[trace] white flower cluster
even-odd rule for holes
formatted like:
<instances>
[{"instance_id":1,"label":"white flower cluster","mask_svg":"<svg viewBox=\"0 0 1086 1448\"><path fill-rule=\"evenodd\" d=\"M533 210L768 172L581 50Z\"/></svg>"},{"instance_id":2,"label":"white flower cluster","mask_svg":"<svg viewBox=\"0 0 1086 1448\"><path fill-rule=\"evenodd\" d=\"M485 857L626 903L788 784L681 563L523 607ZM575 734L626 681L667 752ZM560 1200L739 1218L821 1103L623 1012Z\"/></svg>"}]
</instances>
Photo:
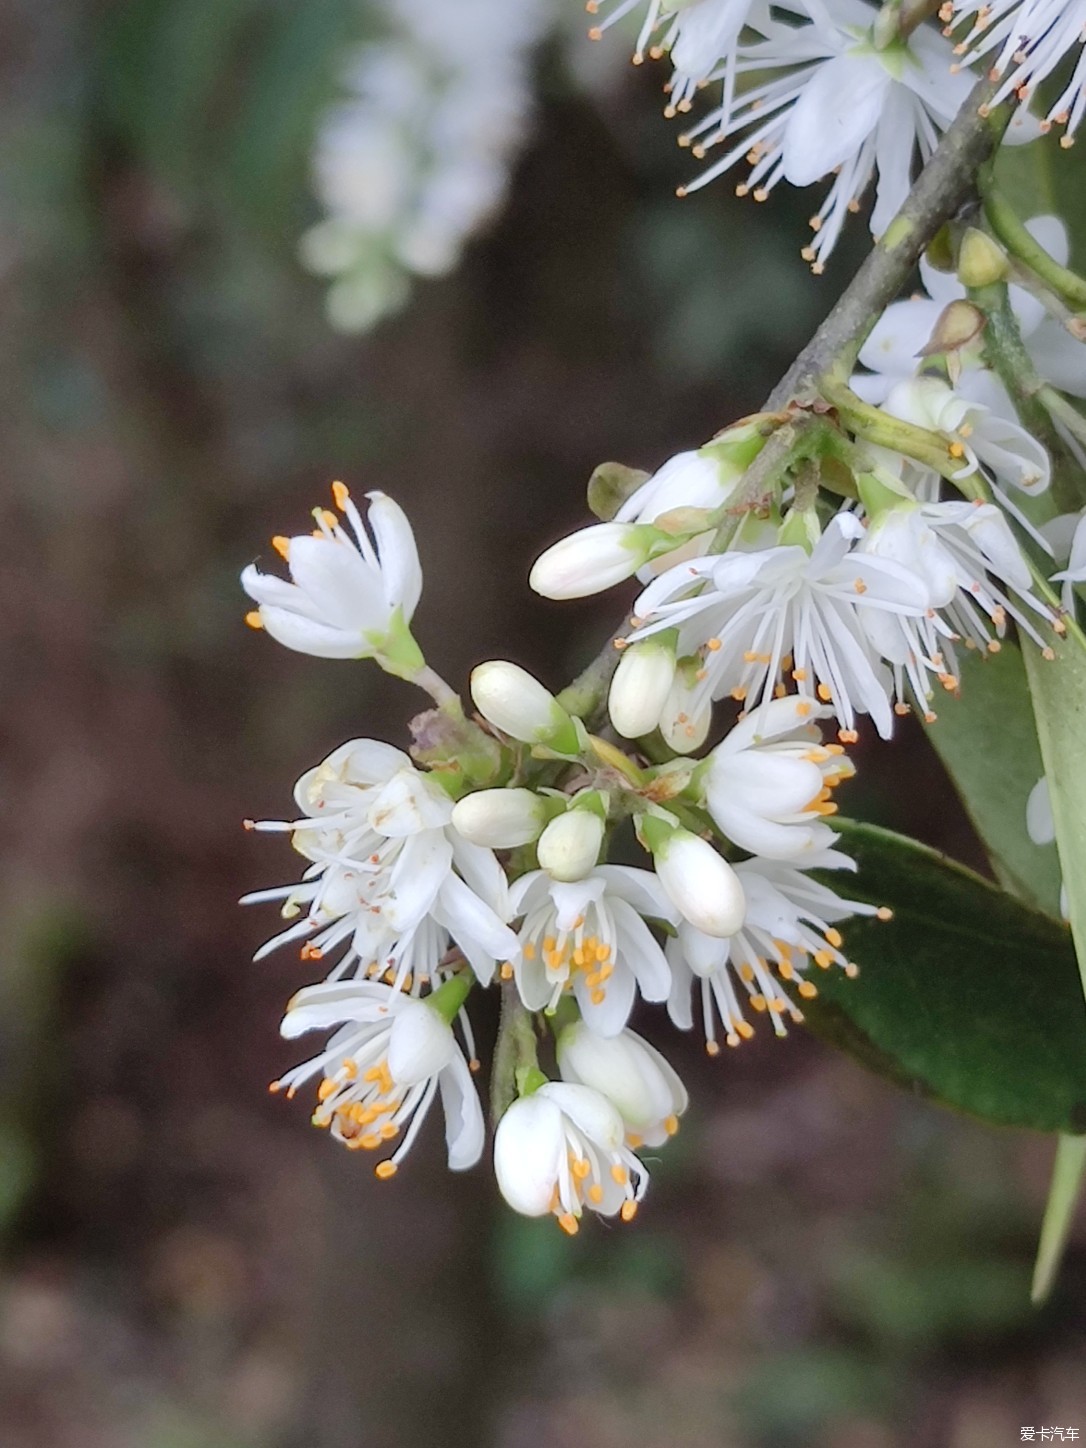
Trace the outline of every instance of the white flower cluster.
<instances>
[{"instance_id":1,"label":"white flower cluster","mask_svg":"<svg viewBox=\"0 0 1086 1448\"><path fill-rule=\"evenodd\" d=\"M906 712L910 698L932 722L934 689L957 689L956 643L996 651L1010 618L1047 650L1037 622L1060 624L1034 593L1031 571L1003 510L1021 516L1006 489L1034 495L1049 486L1050 466L1045 450L1012 418L966 399L937 377L902 378L886 394L885 413L941 436L962 480L981 477L1000 503L939 498L940 473L885 449L870 450L868 470L857 477L858 494L823 523L813 506L746 515L725 551L706 552L743 477L736 458L757 456L761 424L755 419L723 434L698 451L671 459L627 500L614 522L592 525L555 544L536 561L530 582L545 597L568 598L589 594L638 572L644 583L609 693L612 722L625 737L641 737L658 727L679 754L699 749L709 732L713 703L729 697L742 703L763 733L776 700L794 685L797 711L806 717L833 714L843 743L855 742L857 717L869 714L884 739L892 734L894 712Z\"/></svg>"},{"instance_id":2,"label":"white flower cluster","mask_svg":"<svg viewBox=\"0 0 1086 1448\"><path fill-rule=\"evenodd\" d=\"M648 0L633 60L669 55L673 66L665 115L691 112L696 94L711 87L716 100L679 139L698 159L710 158L707 168L678 192L684 196L746 161L751 169L735 190L763 202L782 180L804 188L832 175L830 190L810 220L814 236L802 254L821 273L850 212L858 211L865 191L874 178L876 195L869 225L879 237L907 197L917 162L924 163L967 97L975 77L962 68L989 52L992 42L975 45L963 60L935 28L919 26L906 38L879 34L879 7L864 0L791 0L771 5L764 0ZM1007 15L997 28L1000 37L1019 33L1010 13L1031 12L1040 32L1041 12L1061 12L1059 24L1049 20L1043 53L1031 68L1042 76L1079 38L1082 22L1078 0L1009 0L996 6L971 0L959 12L977 15L971 40L980 35L993 8ZM644 9L643 0L610 2L590 33L595 39L629 12ZM1040 129L1023 111L1009 128L1008 140L1029 141ZM1076 124L1081 110L1082 77L1076 74L1078 100L1070 124ZM1004 89L1026 99L1025 89L1011 78ZM596 15L601 4L589 0L588 10Z\"/></svg>"},{"instance_id":3,"label":"white flower cluster","mask_svg":"<svg viewBox=\"0 0 1086 1448\"><path fill-rule=\"evenodd\" d=\"M378 1177L393 1176L437 1095L444 1107L449 1165L456 1170L475 1164L484 1148L483 1113L471 1074L479 1065L465 1003L471 991L504 980L531 1019L551 1023L555 1080L540 1070L534 1035L493 1142L496 1177L508 1202L527 1214L553 1213L566 1232L576 1231L584 1209L632 1218L649 1182L638 1149L660 1147L677 1129L688 1095L671 1065L627 1024L638 999L665 1004L674 1023L690 1029L695 998L710 1054L753 1034L750 1018L764 1013L778 1035L817 991L811 974L835 966L853 974L837 925L849 916L888 913L840 894L809 873L855 868L835 844L833 792L854 772L841 743L823 743L818 725L831 709L800 694L774 699L736 724L695 767L680 760L653 768L594 736L540 682L511 662L491 661L475 669L470 688L483 725L467 721L448 691L435 691L445 723L468 743L441 767L424 768L391 744L352 739L297 781L294 819L247 823L251 830L285 833L306 865L299 880L248 895L244 903L277 902L285 925L256 955L293 943L327 978L296 993L282 1023L285 1037L323 1030L327 1039L314 1056L272 1084L289 1096L315 1080L313 1122L349 1148L379 1152ZM371 494L368 526L338 483L334 496L352 531L318 509L315 534L275 542L291 568L291 584L248 568L242 582L261 607L249 620L292 648L332 658L371 657L428 688L433 677L407 628L422 586L410 527L391 499ZM650 868L606 862L610 833L630 818ZM700 461L685 459L671 472L701 483L700 503L716 501ZM484 789L471 775L474 737L482 770L498 777ZM721 468L736 467L753 442L744 433ZM664 505L675 483L656 479L654 497Z\"/></svg>"},{"instance_id":4,"label":"white flower cluster","mask_svg":"<svg viewBox=\"0 0 1086 1448\"><path fill-rule=\"evenodd\" d=\"M466 242L499 206L531 108L530 60L551 13L550 0L458 0L454 6L426 0L390 0L386 6L389 34L361 46L343 69L344 98L336 102L322 121L313 156L314 189L328 215L305 234L300 245L303 262L313 272L333 279L326 302L331 322L343 331L363 331L407 301L412 275L439 276L453 269Z\"/></svg>"}]
</instances>

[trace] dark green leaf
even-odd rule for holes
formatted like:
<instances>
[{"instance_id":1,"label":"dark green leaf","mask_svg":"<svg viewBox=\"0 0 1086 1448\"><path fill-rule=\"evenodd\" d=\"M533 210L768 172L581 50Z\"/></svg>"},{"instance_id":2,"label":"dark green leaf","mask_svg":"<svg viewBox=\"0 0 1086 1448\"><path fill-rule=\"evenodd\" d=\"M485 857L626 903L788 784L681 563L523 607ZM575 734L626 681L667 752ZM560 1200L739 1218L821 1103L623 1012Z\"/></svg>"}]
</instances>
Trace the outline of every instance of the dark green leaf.
<instances>
[{"instance_id":1,"label":"dark green leaf","mask_svg":"<svg viewBox=\"0 0 1086 1448\"><path fill-rule=\"evenodd\" d=\"M1001 882L1015 894L1058 916L1060 874L1055 845L1037 846L1027 836L1025 821L1027 795L1044 772L1021 651L1007 642L998 654L965 653L961 661L962 696L941 703L938 718L927 734L951 776Z\"/></svg>"},{"instance_id":2,"label":"dark green leaf","mask_svg":"<svg viewBox=\"0 0 1086 1448\"><path fill-rule=\"evenodd\" d=\"M857 980L832 971L819 978L820 997L804 1007L814 1031L908 1089L997 1123L1072 1133L1086 1132L1086 1038L1082 992L1068 932L1057 922L1020 904L976 875L924 846L873 826L842 823L842 845L859 864L859 877L848 884L849 894L893 909L893 920L855 919L847 927L847 950L861 968Z\"/></svg>"}]
</instances>

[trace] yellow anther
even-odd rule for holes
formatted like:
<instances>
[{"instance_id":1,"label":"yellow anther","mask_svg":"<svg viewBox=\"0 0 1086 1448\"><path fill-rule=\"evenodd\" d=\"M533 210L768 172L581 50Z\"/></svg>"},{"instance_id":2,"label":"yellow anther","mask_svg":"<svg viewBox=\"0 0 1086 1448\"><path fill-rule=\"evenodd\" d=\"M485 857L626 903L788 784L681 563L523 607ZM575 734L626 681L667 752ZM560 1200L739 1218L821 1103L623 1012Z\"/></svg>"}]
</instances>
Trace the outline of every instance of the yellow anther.
<instances>
[{"instance_id":1,"label":"yellow anther","mask_svg":"<svg viewBox=\"0 0 1086 1448\"><path fill-rule=\"evenodd\" d=\"M597 1182L588 1187L586 1194L588 1198L594 1205L598 1205L602 1202L604 1194L603 1189Z\"/></svg>"},{"instance_id":2,"label":"yellow anther","mask_svg":"<svg viewBox=\"0 0 1086 1448\"><path fill-rule=\"evenodd\" d=\"M830 702L832 699L832 690L824 683L819 683L817 687L817 693L819 698L824 702Z\"/></svg>"},{"instance_id":3,"label":"yellow anther","mask_svg":"<svg viewBox=\"0 0 1086 1448\"><path fill-rule=\"evenodd\" d=\"M259 610L254 609L246 613L244 620L249 627L255 630L260 630L264 628L262 617Z\"/></svg>"},{"instance_id":4,"label":"yellow anther","mask_svg":"<svg viewBox=\"0 0 1086 1448\"><path fill-rule=\"evenodd\" d=\"M397 1164L389 1159L376 1164L375 1169L375 1175L381 1179L388 1179L395 1175L397 1170Z\"/></svg>"},{"instance_id":5,"label":"yellow anther","mask_svg":"<svg viewBox=\"0 0 1086 1448\"><path fill-rule=\"evenodd\" d=\"M839 931L831 927L825 931L825 938L828 944L835 949L839 949L843 942L843 938Z\"/></svg>"},{"instance_id":6,"label":"yellow anther","mask_svg":"<svg viewBox=\"0 0 1086 1448\"><path fill-rule=\"evenodd\" d=\"M638 1209L638 1203L632 1199L624 1202L620 1210L621 1219L626 1223L634 1219Z\"/></svg>"},{"instance_id":7,"label":"yellow anther","mask_svg":"<svg viewBox=\"0 0 1086 1448\"><path fill-rule=\"evenodd\" d=\"M628 1180L628 1171L624 1166L618 1163L614 1163L610 1168L610 1172L613 1180L619 1185L625 1185Z\"/></svg>"},{"instance_id":8,"label":"yellow anther","mask_svg":"<svg viewBox=\"0 0 1086 1448\"><path fill-rule=\"evenodd\" d=\"M330 1079L326 1078L321 1081L317 1094L318 1101L324 1102L338 1090L337 1083Z\"/></svg>"},{"instance_id":9,"label":"yellow anther","mask_svg":"<svg viewBox=\"0 0 1086 1448\"><path fill-rule=\"evenodd\" d=\"M530 960L535 959L536 955L536 947L530 942L523 945L523 955L525 959Z\"/></svg>"},{"instance_id":10,"label":"yellow anther","mask_svg":"<svg viewBox=\"0 0 1086 1448\"><path fill-rule=\"evenodd\" d=\"M509 980L513 978L514 973L514 969L511 963L507 961L502 963L500 973L502 980Z\"/></svg>"},{"instance_id":11,"label":"yellow anther","mask_svg":"<svg viewBox=\"0 0 1086 1448\"><path fill-rule=\"evenodd\" d=\"M765 997L760 992L751 996L750 1001L752 1008L759 1012L765 1012L767 1008L767 1002Z\"/></svg>"},{"instance_id":12,"label":"yellow anther","mask_svg":"<svg viewBox=\"0 0 1086 1448\"><path fill-rule=\"evenodd\" d=\"M949 444L948 451L951 457L959 459L965 455L965 447L959 442L956 441Z\"/></svg>"},{"instance_id":13,"label":"yellow anther","mask_svg":"<svg viewBox=\"0 0 1086 1448\"><path fill-rule=\"evenodd\" d=\"M566 1212L561 1215L557 1218L559 1226L570 1236L576 1235L579 1225L577 1219L573 1214Z\"/></svg>"},{"instance_id":14,"label":"yellow anther","mask_svg":"<svg viewBox=\"0 0 1086 1448\"><path fill-rule=\"evenodd\" d=\"M813 957L815 964L824 969L829 967L833 961L832 955L828 951L820 950L814 953Z\"/></svg>"},{"instance_id":15,"label":"yellow anther","mask_svg":"<svg viewBox=\"0 0 1086 1448\"><path fill-rule=\"evenodd\" d=\"M590 1174L591 1168L589 1161L583 1158L571 1160L571 1169L573 1176L579 1180L583 1180Z\"/></svg>"},{"instance_id":16,"label":"yellow anther","mask_svg":"<svg viewBox=\"0 0 1086 1448\"><path fill-rule=\"evenodd\" d=\"M675 1135L679 1129L679 1121L677 1115L671 1114L665 1120L664 1125L668 1135Z\"/></svg>"},{"instance_id":17,"label":"yellow anther","mask_svg":"<svg viewBox=\"0 0 1086 1448\"><path fill-rule=\"evenodd\" d=\"M290 547L290 539L283 535L276 535L271 540L273 548L277 551L284 560L288 560Z\"/></svg>"},{"instance_id":18,"label":"yellow anther","mask_svg":"<svg viewBox=\"0 0 1086 1448\"><path fill-rule=\"evenodd\" d=\"M605 999L605 990L601 987L591 991L590 998L593 1005L601 1005Z\"/></svg>"},{"instance_id":19,"label":"yellow anther","mask_svg":"<svg viewBox=\"0 0 1086 1448\"><path fill-rule=\"evenodd\" d=\"M747 1021L738 1021L735 1028L740 1037L745 1040L748 1040L754 1036L754 1028Z\"/></svg>"},{"instance_id":20,"label":"yellow anther","mask_svg":"<svg viewBox=\"0 0 1086 1448\"><path fill-rule=\"evenodd\" d=\"M347 486L341 481L334 481L331 485L331 489L335 505L340 511L344 511L350 496Z\"/></svg>"},{"instance_id":21,"label":"yellow anther","mask_svg":"<svg viewBox=\"0 0 1086 1448\"><path fill-rule=\"evenodd\" d=\"M710 1057L714 1057L718 1055L720 1051L720 1045L714 1040L708 1040L705 1048L707 1053Z\"/></svg>"},{"instance_id":22,"label":"yellow anther","mask_svg":"<svg viewBox=\"0 0 1086 1448\"><path fill-rule=\"evenodd\" d=\"M806 999L810 999L816 997L818 993L817 988L812 982L804 980L799 984L798 989L800 996Z\"/></svg>"},{"instance_id":23,"label":"yellow anther","mask_svg":"<svg viewBox=\"0 0 1086 1448\"><path fill-rule=\"evenodd\" d=\"M876 911L876 918L883 922L890 921L893 917L893 912L889 907L881 906Z\"/></svg>"}]
</instances>

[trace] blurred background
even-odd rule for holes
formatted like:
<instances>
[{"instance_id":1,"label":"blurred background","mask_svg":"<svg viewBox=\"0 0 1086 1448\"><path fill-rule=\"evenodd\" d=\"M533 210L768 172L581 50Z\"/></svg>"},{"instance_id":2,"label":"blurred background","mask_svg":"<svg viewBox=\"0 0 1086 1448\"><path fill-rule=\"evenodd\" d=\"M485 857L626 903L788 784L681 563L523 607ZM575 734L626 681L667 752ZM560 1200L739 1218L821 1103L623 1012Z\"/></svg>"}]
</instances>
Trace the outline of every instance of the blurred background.
<instances>
[{"instance_id":1,"label":"blurred background","mask_svg":"<svg viewBox=\"0 0 1086 1448\"><path fill-rule=\"evenodd\" d=\"M606 457L649 469L759 404L867 249L860 218L820 280L798 259L812 198L781 192L760 208L722 184L677 202L690 162L661 113L662 67L630 68L628 35L590 44L575 0L126 0L0 0L0 406L3 418L2 729L4 967L0 979L0 1443L5 1448L615 1448L993 1448L1045 1424L1086 1431L1086 1249L1077 1238L1055 1298L1040 1314L1028 1306L1029 1275L1051 1154L1046 1139L993 1130L911 1099L795 1031L710 1061L655 1017L639 1022L689 1078L694 1104L634 1228L595 1223L575 1240L504 1210L485 1166L460 1178L445 1171L436 1117L393 1184L309 1129L305 1106L268 1098L265 1085L296 1058L276 1034L283 1003L304 978L290 953L248 964L276 916L235 907L241 893L292 876L284 842L242 834L242 817L283 817L294 777L348 736L370 733L402 745L420 697L369 667L293 656L245 629L237 573L279 532L299 531L334 477L393 493L414 520L427 578L415 629L433 663L454 682L485 656L514 657L557 686L591 656L619 601L551 605L528 593L525 572L540 546L583 520L587 476ZM866 746L847 808L982 863L928 744L917 730L889 749Z\"/></svg>"}]
</instances>

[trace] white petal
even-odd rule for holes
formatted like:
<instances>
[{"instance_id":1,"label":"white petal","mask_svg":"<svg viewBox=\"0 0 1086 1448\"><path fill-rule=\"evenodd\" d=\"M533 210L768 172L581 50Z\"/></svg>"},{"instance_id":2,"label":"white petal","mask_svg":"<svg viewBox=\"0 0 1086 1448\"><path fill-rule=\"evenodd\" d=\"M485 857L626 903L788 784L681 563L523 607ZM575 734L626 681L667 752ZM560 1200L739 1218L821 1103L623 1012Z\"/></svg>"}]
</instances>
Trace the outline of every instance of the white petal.
<instances>
[{"instance_id":1,"label":"white petal","mask_svg":"<svg viewBox=\"0 0 1086 1448\"><path fill-rule=\"evenodd\" d=\"M550 1211L551 1198L565 1150L565 1141L561 1108L541 1094L542 1089L534 1094L515 1101L498 1123L494 1143L494 1166L499 1189L511 1207L526 1216L542 1216Z\"/></svg>"},{"instance_id":2,"label":"white petal","mask_svg":"<svg viewBox=\"0 0 1086 1448\"><path fill-rule=\"evenodd\" d=\"M485 1143L485 1124L479 1097L470 1071L458 1049L449 1064L439 1075L439 1087L445 1119L449 1169L458 1171L470 1168L480 1159Z\"/></svg>"},{"instance_id":3,"label":"white petal","mask_svg":"<svg viewBox=\"0 0 1086 1448\"><path fill-rule=\"evenodd\" d=\"M368 522L373 531L377 546L386 605L390 611L399 605L406 622L410 623L421 595L423 578L413 531L405 513L390 497L380 492L372 492L367 495L370 501Z\"/></svg>"},{"instance_id":4,"label":"white petal","mask_svg":"<svg viewBox=\"0 0 1086 1448\"><path fill-rule=\"evenodd\" d=\"M854 156L877 123L891 80L879 61L865 56L841 55L820 65L805 86L786 124L782 144L785 177L795 186L808 186Z\"/></svg>"},{"instance_id":5,"label":"white petal","mask_svg":"<svg viewBox=\"0 0 1086 1448\"><path fill-rule=\"evenodd\" d=\"M399 1085L408 1086L417 1084L440 1072L459 1051L451 1028L433 1007L423 1001L409 998L397 1013L390 1033L388 1051L388 1070Z\"/></svg>"}]
</instances>

